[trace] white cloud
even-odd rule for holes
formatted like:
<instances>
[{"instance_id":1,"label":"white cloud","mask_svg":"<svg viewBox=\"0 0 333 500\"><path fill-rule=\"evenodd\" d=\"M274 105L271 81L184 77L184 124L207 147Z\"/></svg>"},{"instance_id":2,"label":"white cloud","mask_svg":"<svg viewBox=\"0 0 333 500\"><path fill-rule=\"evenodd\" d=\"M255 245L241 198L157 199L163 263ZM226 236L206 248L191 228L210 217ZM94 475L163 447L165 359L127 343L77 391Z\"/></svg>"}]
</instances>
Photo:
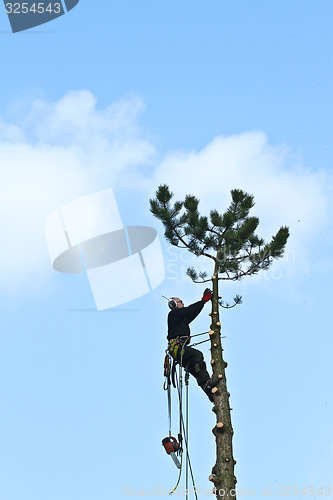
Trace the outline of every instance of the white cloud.
<instances>
[{"instance_id":1,"label":"white cloud","mask_svg":"<svg viewBox=\"0 0 333 500\"><path fill-rule=\"evenodd\" d=\"M0 122L0 202L1 210L0 229L2 237L0 269L1 278L0 291L6 294L19 290L28 289L42 279L49 265L44 234L44 222L49 213L65 203L96 190L115 185L121 172L148 161L154 152L154 147L142 137L136 123L138 114L143 108L142 103L137 99L115 103L103 110L97 110L95 97L87 91L69 93L58 101L51 103L36 101L22 126Z\"/></svg>"},{"instance_id":2,"label":"white cloud","mask_svg":"<svg viewBox=\"0 0 333 500\"><path fill-rule=\"evenodd\" d=\"M126 200L132 196L148 205L148 198L153 195L159 183L168 183L178 199L191 192L201 199L201 211L208 214L212 207L222 211L229 205L231 188L243 189L255 195L256 205L252 212L261 218L259 233L267 239L283 224L291 227L291 236L288 248L295 251L298 265L289 266L294 274L309 263L306 249L317 236L319 229L328 223L330 211L331 178L323 172L305 168L285 147L272 147L263 132L250 132L228 137L217 137L200 151L175 151L167 153L153 171L152 164L155 152L154 145L145 137L138 124L138 116L144 107L141 101L135 98L118 102L98 110L96 99L89 91L69 92L55 103L36 99L27 115L18 123L5 123L0 117L0 192L2 248L0 291L7 294L11 291L26 290L50 272L44 233L44 223L48 214L65 203L100 189L110 188L127 188ZM156 220L155 228L163 229Z\"/></svg>"},{"instance_id":3,"label":"white cloud","mask_svg":"<svg viewBox=\"0 0 333 500\"><path fill-rule=\"evenodd\" d=\"M214 207L221 207L221 211L230 203L230 189L239 188L255 195L256 211L266 220L270 219L269 228L275 220L278 225L291 223L295 220L306 219L308 227L316 225L318 220L323 221L327 218L327 177L324 172L306 169L297 163L290 164L292 159L286 148L270 146L264 132L246 132L242 134L229 137L217 137L200 152L174 152L169 154L160 165L156 173L156 182L165 182L172 186L176 195L181 196L190 192L200 198L202 207L208 211Z\"/></svg>"},{"instance_id":4,"label":"white cloud","mask_svg":"<svg viewBox=\"0 0 333 500\"><path fill-rule=\"evenodd\" d=\"M161 163L155 173L155 185L167 183L175 195L174 199L183 199L185 194L192 193L200 199L200 212L208 215L211 209L216 209L223 213L230 203L230 192L232 188L242 189L254 195L255 205L251 213L260 217L260 223L257 233L268 241L283 224L290 227L291 235L288 242L287 251L288 259L278 261L279 268L288 268L287 272L290 278L294 278L297 274L307 272L309 264L309 248L317 243L322 228L327 227L330 217L330 201L332 190L332 177L323 171L305 168L295 156L284 146L274 147L269 144L266 136L263 132L255 131L227 137L217 137L200 151L177 151L169 153ZM275 280L279 273L275 271Z\"/></svg>"}]
</instances>

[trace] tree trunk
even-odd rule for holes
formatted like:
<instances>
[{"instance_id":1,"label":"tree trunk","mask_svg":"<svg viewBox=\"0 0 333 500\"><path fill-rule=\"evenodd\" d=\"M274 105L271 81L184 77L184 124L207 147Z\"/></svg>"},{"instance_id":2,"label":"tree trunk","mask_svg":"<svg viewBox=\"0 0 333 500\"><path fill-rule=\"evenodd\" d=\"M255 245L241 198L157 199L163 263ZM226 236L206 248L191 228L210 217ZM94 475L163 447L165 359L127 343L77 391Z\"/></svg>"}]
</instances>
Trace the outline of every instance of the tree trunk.
<instances>
[{"instance_id":1,"label":"tree trunk","mask_svg":"<svg viewBox=\"0 0 333 500\"><path fill-rule=\"evenodd\" d=\"M216 462L212 470L212 474L209 478L214 484L214 491L218 500L234 500L236 497L236 479L234 473L234 469L235 461L233 457L232 443L233 431L231 421L231 414L229 402L229 395L227 388L225 369L227 364L223 359L223 352L221 338L221 328L219 315L218 290L218 271L215 267L215 272L212 279L213 289L211 332L211 360L213 372L213 377L219 377L221 380L217 386L213 391L215 402L213 409L217 416L216 425L213 429L213 433L216 439L216 449L217 455Z\"/></svg>"}]
</instances>

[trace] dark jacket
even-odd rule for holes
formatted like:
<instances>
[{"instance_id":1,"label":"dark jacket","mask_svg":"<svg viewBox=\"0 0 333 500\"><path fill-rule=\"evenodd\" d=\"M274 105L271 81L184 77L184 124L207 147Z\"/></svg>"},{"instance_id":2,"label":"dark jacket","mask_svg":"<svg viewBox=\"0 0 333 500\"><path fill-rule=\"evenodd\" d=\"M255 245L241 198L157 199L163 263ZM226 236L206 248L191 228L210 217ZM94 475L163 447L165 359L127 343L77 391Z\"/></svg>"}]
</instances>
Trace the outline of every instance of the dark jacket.
<instances>
[{"instance_id":1,"label":"dark jacket","mask_svg":"<svg viewBox=\"0 0 333 500\"><path fill-rule=\"evenodd\" d=\"M176 308L170 311L168 315L168 332L167 339L169 340L175 338L179 336L190 336L190 331L189 324L196 318L203 308L205 301L201 300L186 307L180 308Z\"/></svg>"}]
</instances>

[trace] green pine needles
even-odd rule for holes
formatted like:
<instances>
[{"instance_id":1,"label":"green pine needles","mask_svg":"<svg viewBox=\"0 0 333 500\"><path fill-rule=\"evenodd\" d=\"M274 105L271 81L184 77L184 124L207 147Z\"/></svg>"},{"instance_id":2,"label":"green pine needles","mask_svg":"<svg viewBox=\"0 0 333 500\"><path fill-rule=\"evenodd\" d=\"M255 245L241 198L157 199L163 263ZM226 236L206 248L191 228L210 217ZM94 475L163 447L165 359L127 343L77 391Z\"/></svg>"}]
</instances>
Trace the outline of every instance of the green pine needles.
<instances>
[{"instance_id":1,"label":"green pine needles","mask_svg":"<svg viewBox=\"0 0 333 500\"><path fill-rule=\"evenodd\" d=\"M150 210L164 225L166 238L171 244L180 248L185 248L197 256L205 256L215 261L219 280L238 280L245 276L249 276L269 267L273 260L282 257L289 234L289 227L281 227L269 243L265 243L263 239L255 234L259 223L259 218L248 215L254 204L254 196L236 188L231 191L231 204L222 215L216 210L211 210L209 217L201 216L198 210L199 201L194 195L186 195L184 201L177 201L172 204L173 194L167 185L160 185L156 193L156 198L150 200ZM192 266L187 271L188 276L195 282L206 282L207 274L196 271Z\"/></svg>"}]
</instances>

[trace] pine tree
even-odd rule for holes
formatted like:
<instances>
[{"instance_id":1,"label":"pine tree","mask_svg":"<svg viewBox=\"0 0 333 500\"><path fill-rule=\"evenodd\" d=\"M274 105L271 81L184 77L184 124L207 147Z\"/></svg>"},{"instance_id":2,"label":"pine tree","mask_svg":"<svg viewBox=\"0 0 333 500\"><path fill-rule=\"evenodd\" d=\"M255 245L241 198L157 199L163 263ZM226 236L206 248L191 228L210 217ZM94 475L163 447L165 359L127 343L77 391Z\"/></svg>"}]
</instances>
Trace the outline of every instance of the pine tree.
<instances>
[{"instance_id":1,"label":"pine tree","mask_svg":"<svg viewBox=\"0 0 333 500\"><path fill-rule=\"evenodd\" d=\"M209 477L213 483L217 500L234 500L236 496L236 478L234 474L235 461L233 456L232 441L233 433L225 369L227 365L223 358L223 351L221 339L220 307L232 307L241 302L241 296L235 295L233 305L224 304L219 294L219 281L228 280L234 281L258 273L261 269L267 270L274 259L282 257L289 235L289 229L282 226L268 244L254 233L259 225L259 218L248 215L254 204L254 196L236 188L231 191L232 200L228 209L221 215L216 209L211 211L209 217L200 215L198 209L199 201L194 195L186 195L185 200L172 203L173 194L167 185L159 185L155 198L150 200L150 210L164 225L166 239L174 246L186 249L198 257L203 256L212 261L213 274L209 278L206 272L199 272L192 267L187 269L187 275L196 283L211 282L213 291L210 332L211 350L211 362L214 376L221 379L217 387L213 389L215 403L213 410L216 415L216 425L213 430L216 442L216 462Z\"/></svg>"}]
</instances>

